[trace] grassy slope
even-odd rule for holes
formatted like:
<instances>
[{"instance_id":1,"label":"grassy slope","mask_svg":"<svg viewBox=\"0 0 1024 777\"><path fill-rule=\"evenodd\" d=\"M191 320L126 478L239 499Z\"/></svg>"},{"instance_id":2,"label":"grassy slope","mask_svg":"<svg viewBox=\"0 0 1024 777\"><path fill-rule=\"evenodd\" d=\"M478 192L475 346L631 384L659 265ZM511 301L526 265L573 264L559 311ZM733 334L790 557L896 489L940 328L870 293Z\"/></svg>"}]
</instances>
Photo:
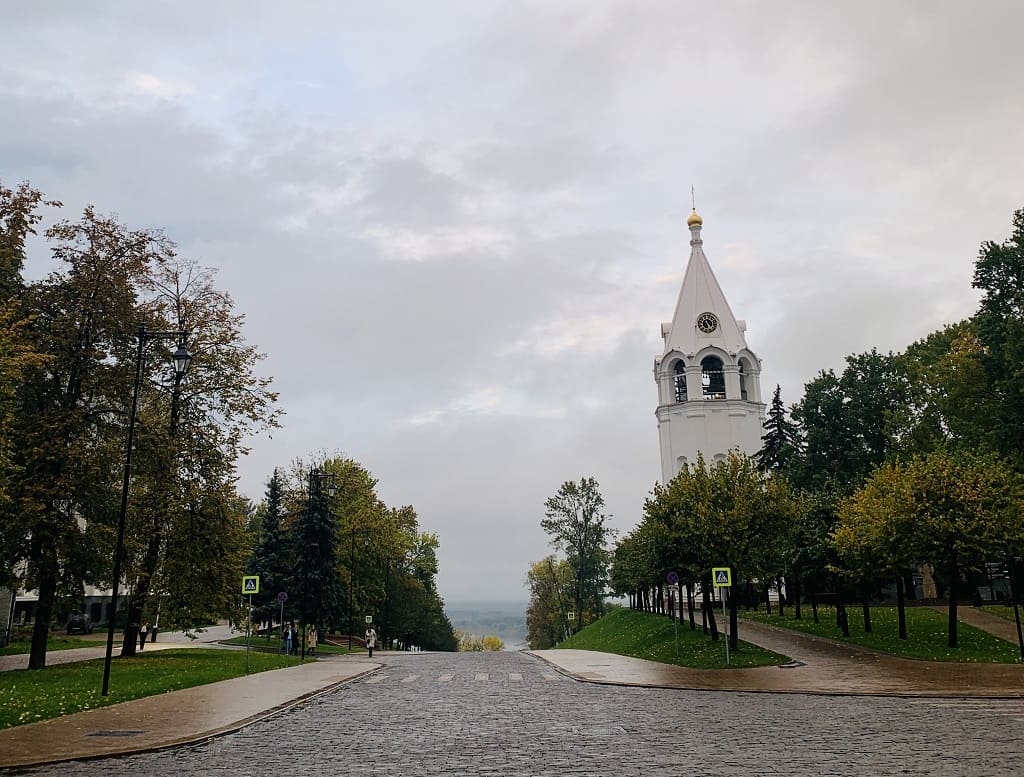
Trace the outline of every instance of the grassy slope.
<instances>
[{"instance_id":1,"label":"grassy slope","mask_svg":"<svg viewBox=\"0 0 1024 777\"><path fill-rule=\"evenodd\" d=\"M103 668L103 660L58 665L38 671L23 670L0 672L0 729L152 695L214 682L244 675L246 671L245 652L186 648L158 652L129 659L116 659L112 666L109 696L100 696ZM251 672L259 672L291 666L300 662L297 658L256 652L250 654Z\"/></svg>"},{"instance_id":2,"label":"grassy slope","mask_svg":"<svg viewBox=\"0 0 1024 777\"><path fill-rule=\"evenodd\" d=\"M250 638L250 647L264 651L268 650L279 653L281 649L281 641L279 637L273 637L268 642L264 636L255 636ZM316 654L345 654L350 651L346 647L338 646L319 641L316 650ZM239 636L220 641L221 643L236 646L246 646L246 636ZM354 646L352 652L365 652L365 650Z\"/></svg>"},{"instance_id":3,"label":"grassy slope","mask_svg":"<svg viewBox=\"0 0 1024 777\"><path fill-rule=\"evenodd\" d=\"M781 618L776 614L769 616L762 611L741 613L743 618L863 646L902 657L926 660L957 662L1015 663L1020 655L1014 644L962 623L958 627L958 649L947 648L947 614L925 607L906 607L908 640L900 640L897 636L897 611L895 607L871 607L872 632L864 633L861 609L858 605L847 607L850 632L850 639L844 638L835 624L835 610L831 607L819 607L820 624L813 624L810 608L805 606L802 620L795 620L792 607L787 608L786 616Z\"/></svg>"},{"instance_id":4,"label":"grassy slope","mask_svg":"<svg viewBox=\"0 0 1024 777\"><path fill-rule=\"evenodd\" d=\"M666 617L618 607L557 646L561 648L571 648L601 651L694 668L725 668L724 640L713 642L699 630L692 631L687 623L678 624L679 656L675 655L675 630L672 621ZM732 651L731 667L745 667L774 665L787 662L789 658L740 641L740 651Z\"/></svg>"}]
</instances>

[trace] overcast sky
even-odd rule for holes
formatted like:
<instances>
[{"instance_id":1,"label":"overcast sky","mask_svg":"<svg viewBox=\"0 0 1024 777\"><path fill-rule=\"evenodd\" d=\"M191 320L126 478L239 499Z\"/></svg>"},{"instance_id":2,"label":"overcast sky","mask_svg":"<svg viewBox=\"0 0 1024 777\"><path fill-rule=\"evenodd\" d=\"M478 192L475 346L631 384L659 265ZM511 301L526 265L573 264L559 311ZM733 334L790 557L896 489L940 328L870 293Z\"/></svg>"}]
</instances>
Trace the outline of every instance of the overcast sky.
<instances>
[{"instance_id":1,"label":"overcast sky","mask_svg":"<svg viewBox=\"0 0 1024 777\"><path fill-rule=\"evenodd\" d=\"M246 335L269 355L260 368L274 377L286 414L282 431L256 439L239 466L241 490L258 500L272 468L324 448L350 454L374 472L386 503L415 505L424 528L441 534L441 593L450 600L523 598L526 567L549 551L539 526L544 502L564 480L596 476L617 528L632 528L660 471L652 368L662 321L670 321L689 250L685 220L695 185L706 254L763 367L764 394L779 382L790 404L813 375L871 347L896 350L975 309L972 268L981 240L1007 238L1012 210L1024 206L1023 4L1016 2L558 2L176 2L57 2L12 4L4 10L0 70L0 178L8 187L23 179L64 202L68 218L90 201L133 227L164 227L186 255L214 268L247 317ZM38 277L51 267L37 251L28 272Z\"/></svg>"}]
</instances>

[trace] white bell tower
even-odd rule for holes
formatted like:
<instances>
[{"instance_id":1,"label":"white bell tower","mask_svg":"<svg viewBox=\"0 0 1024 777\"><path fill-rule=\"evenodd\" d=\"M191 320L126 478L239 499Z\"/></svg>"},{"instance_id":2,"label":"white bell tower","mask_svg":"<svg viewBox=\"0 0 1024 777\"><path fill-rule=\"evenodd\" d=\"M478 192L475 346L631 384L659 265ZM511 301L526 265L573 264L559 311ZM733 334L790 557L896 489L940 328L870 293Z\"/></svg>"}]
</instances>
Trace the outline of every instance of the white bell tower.
<instances>
[{"instance_id":1,"label":"white bell tower","mask_svg":"<svg viewBox=\"0 0 1024 777\"><path fill-rule=\"evenodd\" d=\"M694 209L687 221L691 236L691 252L672 322L662 324L663 354L655 360L654 373L658 389L658 406L656 412L659 434L663 482L668 483L686 463L694 464L700 452L708 463L724 460L728 451L735 448L751 456L761 449L765 411L760 385L761 362L748 347L745 338L746 323L735 318L703 252L701 235L702 219Z\"/></svg>"}]
</instances>

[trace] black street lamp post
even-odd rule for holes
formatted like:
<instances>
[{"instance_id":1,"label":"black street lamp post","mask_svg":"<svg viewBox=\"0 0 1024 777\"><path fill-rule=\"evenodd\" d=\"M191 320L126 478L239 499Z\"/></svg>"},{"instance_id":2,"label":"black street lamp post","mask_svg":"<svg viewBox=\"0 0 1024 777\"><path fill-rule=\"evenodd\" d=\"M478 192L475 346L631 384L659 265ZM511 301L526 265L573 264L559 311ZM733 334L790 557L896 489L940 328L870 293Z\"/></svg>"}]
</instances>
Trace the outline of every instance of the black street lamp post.
<instances>
[{"instance_id":1,"label":"black street lamp post","mask_svg":"<svg viewBox=\"0 0 1024 777\"><path fill-rule=\"evenodd\" d=\"M132 401L129 418L124 471L112 580L112 597L110 613L108 617L108 632L101 695L107 696L109 692L109 683L122 563L124 538L131 474L137 412L142 379L144 348L147 341L174 339L178 340L178 346L172 357L177 381L186 374L192 360L192 356L185 346L186 332L161 332L147 331L144 327L140 327L137 333L136 369Z\"/></svg>"},{"instance_id":2,"label":"black street lamp post","mask_svg":"<svg viewBox=\"0 0 1024 777\"><path fill-rule=\"evenodd\" d=\"M323 469L311 469L308 476L309 482L307 509L307 520L311 520L314 507L314 492L325 495L329 499L333 498L337 491L334 474ZM303 547L301 552L303 567L303 585L300 616L301 644L300 661L305 659L308 621L309 579L308 574L309 566L307 554L308 542Z\"/></svg>"}]
</instances>

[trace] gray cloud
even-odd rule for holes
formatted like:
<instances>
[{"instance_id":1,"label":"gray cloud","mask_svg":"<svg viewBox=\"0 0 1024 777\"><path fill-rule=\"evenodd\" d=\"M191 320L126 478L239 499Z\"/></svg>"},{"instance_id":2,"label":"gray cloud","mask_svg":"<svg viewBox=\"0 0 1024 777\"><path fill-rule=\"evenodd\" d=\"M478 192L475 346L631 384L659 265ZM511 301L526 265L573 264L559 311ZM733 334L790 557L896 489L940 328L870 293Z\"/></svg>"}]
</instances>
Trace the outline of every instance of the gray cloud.
<instances>
[{"instance_id":1,"label":"gray cloud","mask_svg":"<svg viewBox=\"0 0 1024 777\"><path fill-rule=\"evenodd\" d=\"M789 402L820 368L840 366L849 352L896 349L974 310L971 268L980 241L1005 237L1024 177L1018 80L1024 57L1015 39L1024 17L1017 3L789 4L572 3L334 4L220 3L206 6L54 3L29 5L5 16L8 50L0 71L0 173L6 184L24 178L66 203L69 217L88 201L136 226L164 226L185 254L220 269L219 280L247 315L246 333L265 351L287 414L284 429L252 441L252 454L240 464L241 487L257 499L272 468L317 449L343 450L371 468L388 503L416 505L424 525L442 536L441 592L456 599L519 597L527 564L549 550L538 525L545 499L566 479L597 475L619 528L629 529L659 471L651 368L660 322L671 316L689 249L684 222L692 182L705 223L705 249L737 316L747 319L749 344L765 359L764 391L779 381ZM36 276L49 269L44 248L36 244L29 267Z\"/></svg>"}]
</instances>

